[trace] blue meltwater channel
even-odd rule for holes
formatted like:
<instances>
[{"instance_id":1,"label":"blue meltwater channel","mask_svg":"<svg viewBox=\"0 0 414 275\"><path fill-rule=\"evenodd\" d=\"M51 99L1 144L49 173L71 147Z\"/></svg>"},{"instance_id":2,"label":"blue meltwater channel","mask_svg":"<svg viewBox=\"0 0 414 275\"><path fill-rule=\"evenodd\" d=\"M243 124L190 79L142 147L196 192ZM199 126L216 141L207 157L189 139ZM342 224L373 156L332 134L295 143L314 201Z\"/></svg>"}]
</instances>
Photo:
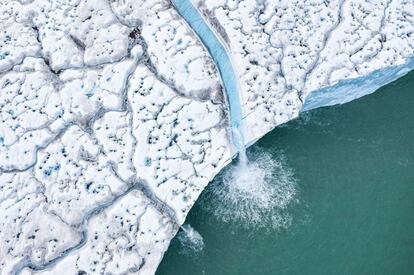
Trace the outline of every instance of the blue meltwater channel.
<instances>
[{"instance_id":1,"label":"blue meltwater channel","mask_svg":"<svg viewBox=\"0 0 414 275\"><path fill-rule=\"evenodd\" d=\"M242 118L242 111L239 96L239 87L233 69L232 63L225 47L218 39L216 35L199 12L193 5L190 0L173 0L171 1L179 13L185 20L197 35L209 52L215 63L220 73L225 90L229 107L231 124L233 135L233 141L240 154L240 158L243 158L245 150L243 135Z\"/></svg>"}]
</instances>

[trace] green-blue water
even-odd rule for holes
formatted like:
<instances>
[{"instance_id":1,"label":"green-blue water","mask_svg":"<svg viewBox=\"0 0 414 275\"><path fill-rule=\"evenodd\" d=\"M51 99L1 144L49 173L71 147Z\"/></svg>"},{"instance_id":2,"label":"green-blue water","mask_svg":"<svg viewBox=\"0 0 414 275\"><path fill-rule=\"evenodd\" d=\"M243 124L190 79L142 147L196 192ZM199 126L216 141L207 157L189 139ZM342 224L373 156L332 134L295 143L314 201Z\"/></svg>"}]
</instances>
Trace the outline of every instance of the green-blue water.
<instances>
[{"instance_id":1,"label":"green-blue water","mask_svg":"<svg viewBox=\"0 0 414 275\"><path fill-rule=\"evenodd\" d=\"M217 195L230 168L209 185L191 211L187 220L203 237L205 246L203 250L197 253L183 246L178 237L174 239L156 274L174 275L200 274L414 274L414 72L390 84L371 95L341 106L328 107L311 111L300 118L274 130L249 149L250 160L261 165L269 162L269 158L275 161L277 168L268 182L273 186L279 186L281 179L286 186L286 178L283 171L288 171L288 183L297 191L288 206L281 210L277 207L260 213L264 223L253 226L249 220L232 219L231 210L236 218L243 213L229 201ZM291 223L286 228L273 225L269 222L272 216ZM217 213L221 206L226 220ZM281 200L287 189L281 186ZM257 211L254 207L245 211Z\"/></svg>"}]
</instances>

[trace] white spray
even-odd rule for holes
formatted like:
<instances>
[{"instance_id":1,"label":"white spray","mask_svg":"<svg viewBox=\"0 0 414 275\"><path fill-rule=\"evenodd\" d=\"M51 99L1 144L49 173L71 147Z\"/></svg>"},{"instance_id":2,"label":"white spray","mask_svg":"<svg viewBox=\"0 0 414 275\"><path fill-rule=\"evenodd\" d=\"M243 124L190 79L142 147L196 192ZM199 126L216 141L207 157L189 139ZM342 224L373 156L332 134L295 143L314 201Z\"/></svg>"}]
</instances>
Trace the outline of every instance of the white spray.
<instances>
[{"instance_id":1,"label":"white spray","mask_svg":"<svg viewBox=\"0 0 414 275\"><path fill-rule=\"evenodd\" d=\"M254 150L250 156L250 161L247 157L242 135L240 131L236 128L233 133L235 144L239 152L239 159L238 163L227 168L210 187L209 198L203 202L205 208L213 211L216 217L221 219L226 222L237 222L246 227L261 227L276 228L289 226L290 221L290 216L283 211L287 206L295 197L295 181L292 171L287 167L286 161L281 151L276 156L262 150Z\"/></svg>"},{"instance_id":2,"label":"white spray","mask_svg":"<svg viewBox=\"0 0 414 275\"><path fill-rule=\"evenodd\" d=\"M182 251L181 249L182 254L187 254L198 253L202 251L204 247L204 242L203 238L200 233L196 230L190 225L188 224L184 224L186 225L181 226L182 231L179 232L178 237L177 237L182 247Z\"/></svg>"}]
</instances>

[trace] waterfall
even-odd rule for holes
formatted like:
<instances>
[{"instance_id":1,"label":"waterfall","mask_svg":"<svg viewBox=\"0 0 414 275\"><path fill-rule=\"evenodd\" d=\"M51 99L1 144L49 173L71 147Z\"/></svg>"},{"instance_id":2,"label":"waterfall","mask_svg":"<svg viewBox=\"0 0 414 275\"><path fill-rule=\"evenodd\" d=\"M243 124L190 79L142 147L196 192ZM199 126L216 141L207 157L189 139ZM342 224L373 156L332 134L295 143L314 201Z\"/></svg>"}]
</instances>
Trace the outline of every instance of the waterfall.
<instances>
[{"instance_id":1,"label":"waterfall","mask_svg":"<svg viewBox=\"0 0 414 275\"><path fill-rule=\"evenodd\" d=\"M248 161L243 134L242 110L239 97L239 87L228 49L221 43L213 29L208 25L202 15L193 5L190 0L172 0L173 5L195 33L209 52L220 74L225 91L229 110L230 123L232 131L232 141L238 153L238 164L231 164L218 178L213 184L211 193L213 197L210 201L214 202L212 210L217 217L227 221L239 221L244 225L278 227L286 225L290 219L279 212L285 208L295 195L295 181L289 169L285 166L284 161L264 152L255 155ZM195 244L189 247L203 247L202 236L189 225L182 227L184 233L178 237L182 243Z\"/></svg>"},{"instance_id":2,"label":"waterfall","mask_svg":"<svg viewBox=\"0 0 414 275\"><path fill-rule=\"evenodd\" d=\"M203 238L200 233L196 230L190 225L186 224L180 227L182 231L178 234L178 239L182 247L182 253L184 254L188 254L197 253L202 251L204 247L204 242Z\"/></svg>"},{"instance_id":3,"label":"waterfall","mask_svg":"<svg viewBox=\"0 0 414 275\"><path fill-rule=\"evenodd\" d=\"M246 152L246 148L244 142L243 134L239 127L232 129L233 135L233 141L238 151L239 157L239 164L240 166L245 168L248 164L248 160Z\"/></svg>"}]
</instances>

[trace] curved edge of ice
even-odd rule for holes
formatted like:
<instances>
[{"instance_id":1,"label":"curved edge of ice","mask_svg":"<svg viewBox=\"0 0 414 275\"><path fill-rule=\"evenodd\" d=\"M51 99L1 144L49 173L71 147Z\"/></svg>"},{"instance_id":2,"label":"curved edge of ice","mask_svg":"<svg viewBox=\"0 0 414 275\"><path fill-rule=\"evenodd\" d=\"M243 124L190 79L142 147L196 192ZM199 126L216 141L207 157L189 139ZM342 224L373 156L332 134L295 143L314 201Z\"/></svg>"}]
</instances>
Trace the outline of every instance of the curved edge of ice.
<instances>
[{"instance_id":1,"label":"curved edge of ice","mask_svg":"<svg viewBox=\"0 0 414 275\"><path fill-rule=\"evenodd\" d=\"M309 93L305 99L304 104L301 109L301 112L304 112L321 107L329 106L346 103L372 93L384 86L392 82L405 75L409 72L414 69L414 56L410 56L405 63L400 65L377 70L365 76L339 81L333 85L319 89Z\"/></svg>"}]
</instances>

